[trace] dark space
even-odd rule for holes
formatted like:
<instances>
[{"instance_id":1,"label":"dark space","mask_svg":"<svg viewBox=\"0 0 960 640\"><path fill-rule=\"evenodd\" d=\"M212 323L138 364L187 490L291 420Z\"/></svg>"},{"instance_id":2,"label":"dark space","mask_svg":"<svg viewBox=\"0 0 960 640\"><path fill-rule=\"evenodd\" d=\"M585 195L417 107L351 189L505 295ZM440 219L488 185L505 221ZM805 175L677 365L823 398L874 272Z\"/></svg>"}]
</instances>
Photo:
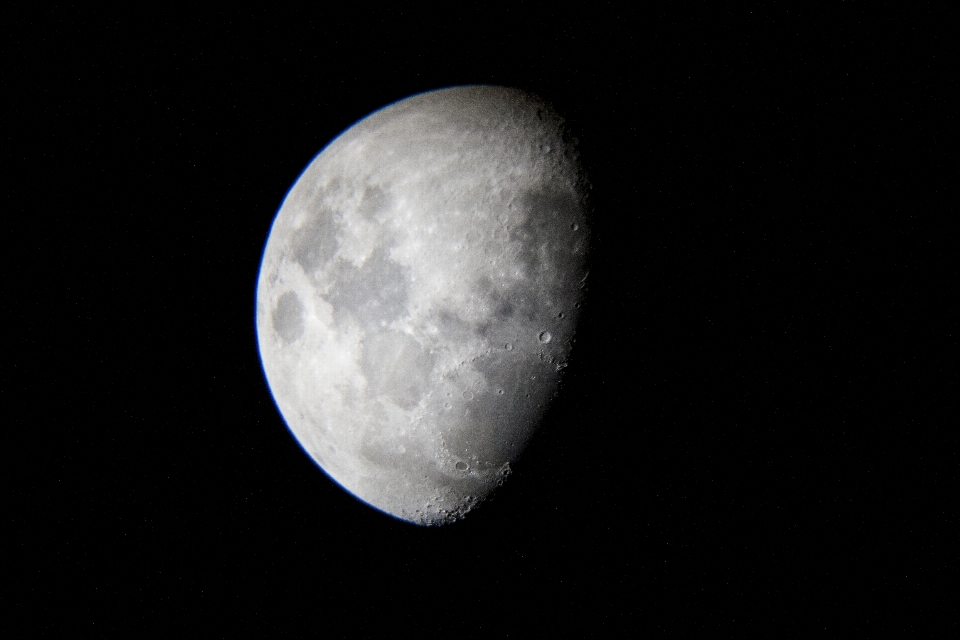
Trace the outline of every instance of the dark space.
<instances>
[{"instance_id":1,"label":"dark space","mask_svg":"<svg viewBox=\"0 0 960 640\"><path fill-rule=\"evenodd\" d=\"M953 193L956 180L956 42L933 14L845 5L822 12L773 9L645 12L594 3L572 12L474 9L444 16L398 9L364 12L111 13L90 9L14 15L1 29L17 51L7 62L7 102L17 126L6 148L12 197L7 225L12 356L7 362L7 546L1 569L12 637L111 635L283 636L304 633L363 638L387 630L507 637L730 636L771 628L781 637L927 629L956 632L957 515L957 267ZM590 172L595 210L589 288L564 389L497 498L453 526L428 530L396 521L359 503L316 468L286 429L267 388L258 358L253 302L260 257L274 215L301 170L338 133L376 109L421 91L472 82L517 86L545 97L565 119Z\"/></svg>"}]
</instances>

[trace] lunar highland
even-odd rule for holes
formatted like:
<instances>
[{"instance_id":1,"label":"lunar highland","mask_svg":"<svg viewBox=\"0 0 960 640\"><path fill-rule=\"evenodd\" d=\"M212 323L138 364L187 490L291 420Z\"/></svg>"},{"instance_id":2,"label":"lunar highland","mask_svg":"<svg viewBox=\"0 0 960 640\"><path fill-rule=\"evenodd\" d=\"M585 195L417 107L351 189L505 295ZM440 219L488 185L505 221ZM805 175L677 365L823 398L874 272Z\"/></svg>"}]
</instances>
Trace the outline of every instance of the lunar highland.
<instances>
[{"instance_id":1,"label":"lunar highland","mask_svg":"<svg viewBox=\"0 0 960 640\"><path fill-rule=\"evenodd\" d=\"M305 451L333 480L366 503L397 518L424 525L452 523L472 510L501 485L543 418L567 366L584 297L590 239L587 184L575 149L560 118L537 97L517 90L491 86L463 86L420 94L393 104L357 122L327 146L300 175L277 212L263 255L256 293L256 323L261 360L273 397L288 427Z\"/></svg>"}]
</instances>

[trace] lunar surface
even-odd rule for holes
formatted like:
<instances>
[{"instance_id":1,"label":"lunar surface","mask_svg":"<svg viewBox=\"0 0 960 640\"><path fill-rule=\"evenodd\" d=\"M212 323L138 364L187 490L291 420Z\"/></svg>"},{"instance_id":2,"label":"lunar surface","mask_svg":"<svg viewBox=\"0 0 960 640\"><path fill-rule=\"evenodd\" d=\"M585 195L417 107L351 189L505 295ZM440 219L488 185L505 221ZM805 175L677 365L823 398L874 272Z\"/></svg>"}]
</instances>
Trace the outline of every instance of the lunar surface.
<instances>
[{"instance_id":1,"label":"lunar surface","mask_svg":"<svg viewBox=\"0 0 960 640\"><path fill-rule=\"evenodd\" d=\"M503 484L555 395L569 359L585 293L590 236L586 180L562 120L538 98L516 90L489 86L469 86L423 93L393 104L356 123L327 146L300 175L277 213L264 251L257 287L256 322L261 360L274 400L296 440L326 474L355 496L389 515L423 525L447 524L463 517Z\"/></svg>"}]
</instances>

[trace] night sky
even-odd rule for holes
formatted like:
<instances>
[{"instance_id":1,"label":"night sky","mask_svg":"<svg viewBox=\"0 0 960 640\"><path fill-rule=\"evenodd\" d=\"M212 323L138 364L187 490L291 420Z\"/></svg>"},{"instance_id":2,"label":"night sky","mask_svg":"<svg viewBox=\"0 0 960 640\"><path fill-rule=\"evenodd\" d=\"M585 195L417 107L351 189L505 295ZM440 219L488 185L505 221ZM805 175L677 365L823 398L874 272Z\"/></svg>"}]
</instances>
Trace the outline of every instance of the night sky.
<instances>
[{"instance_id":1,"label":"night sky","mask_svg":"<svg viewBox=\"0 0 960 640\"><path fill-rule=\"evenodd\" d=\"M8 189L8 336L15 349L6 369L8 499L5 602L25 637L79 632L233 637L237 634L363 636L391 624L397 633L483 635L496 637L729 634L770 626L786 637L926 626L956 629L956 601L942 585L958 567L956 484L957 309L955 105L955 39L937 31L938 16L847 7L822 13L761 9L639 13L590 2L579 10L382 11L177 13L57 11L15 18L1 28L17 52L7 61ZM260 258L274 214L299 173L334 136L376 109L421 91L474 82L515 86L541 95L566 117L594 186L596 238L586 313L561 396L504 489L460 524L429 530L395 520L360 503L326 477L298 447L273 403L260 366L254 324L254 296Z\"/></svg>"}]
</instances>

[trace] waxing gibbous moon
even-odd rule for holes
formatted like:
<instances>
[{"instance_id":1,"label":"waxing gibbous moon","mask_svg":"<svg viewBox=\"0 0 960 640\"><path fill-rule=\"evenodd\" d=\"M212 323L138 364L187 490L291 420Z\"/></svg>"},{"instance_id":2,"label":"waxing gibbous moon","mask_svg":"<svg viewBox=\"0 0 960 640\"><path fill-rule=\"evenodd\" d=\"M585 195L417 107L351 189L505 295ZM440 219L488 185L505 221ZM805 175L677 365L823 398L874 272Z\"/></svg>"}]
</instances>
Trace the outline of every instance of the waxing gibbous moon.
<instances>
[{"instance_id":1,"label":"waxing gibbous moon","mask_svg":"<svg viewBox=\"0 0 960 640\"><path fill-rule=\"evenodd\" d=\"M585 292L590 234L586 180L562 120L540 99L518 90L491 86L465 86L424 93L399 101L357 122L328 145L299 176L276 215L264 250L257 287L256 324L261 360L273 397L288 427L307 454L339 485L370 505L397 518L424 525L446 524L463 517L503 484L556 394L569 358Z\"/></svg>"}]
</instances>

